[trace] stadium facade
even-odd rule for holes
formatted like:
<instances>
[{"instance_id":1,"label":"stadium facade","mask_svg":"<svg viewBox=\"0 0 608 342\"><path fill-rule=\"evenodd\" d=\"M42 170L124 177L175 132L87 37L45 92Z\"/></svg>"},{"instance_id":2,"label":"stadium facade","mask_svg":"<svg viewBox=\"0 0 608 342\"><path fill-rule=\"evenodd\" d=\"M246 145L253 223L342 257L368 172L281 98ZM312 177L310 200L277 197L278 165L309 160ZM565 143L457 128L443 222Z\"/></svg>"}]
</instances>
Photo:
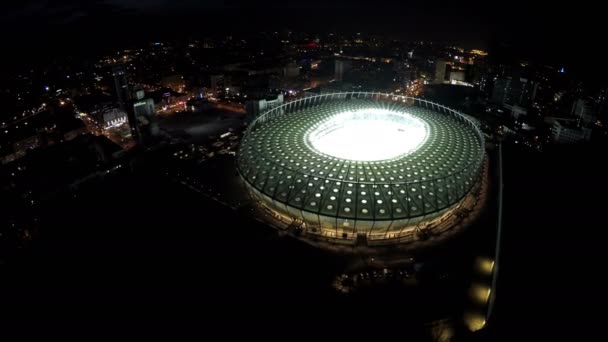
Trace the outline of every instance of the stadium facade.
<instances>
[{"instance_id":1,"label":"stadium facade","mask_svg":"<svg viewBox=\"0 0 608 342\"><path fill-rule=\"evenodd\" d=\"M454 218L463 216L463 210L471 211L483 176L485 153L483 136L477 125L465 115L439 104L416 98L369 92L342 92L302 98L272 109L262 114L250 125L243 138L237 159L237 168L249 191L263 209L286 229L295 229L299 235L307 239L339 244L354 244L363 240L366 245L390 245L415 240L423 229L439 234L455 225Z\"/></svg>"}]
</instances>

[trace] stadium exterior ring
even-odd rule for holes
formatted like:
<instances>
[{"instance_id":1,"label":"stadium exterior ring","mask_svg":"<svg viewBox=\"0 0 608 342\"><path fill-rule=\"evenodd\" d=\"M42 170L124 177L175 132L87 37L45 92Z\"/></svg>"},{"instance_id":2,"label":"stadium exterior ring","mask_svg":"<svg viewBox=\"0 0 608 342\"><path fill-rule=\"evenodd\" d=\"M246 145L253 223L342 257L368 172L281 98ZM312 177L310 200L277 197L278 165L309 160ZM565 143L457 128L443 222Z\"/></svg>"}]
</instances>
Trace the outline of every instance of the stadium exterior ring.
<instances>
[{"instance_id":1,"label":"stadium exterior ring","mask_svg":"<svg viewBox=\"0 0 608 342\"><path fill-rule=\"evenodd\" d=\"M252 122L243 136L237 158L237 168L249 191L268 212L288 226L302 228L309 234L337 240L354 240L363 237L369 240L395 239L409 234L423 224L443 220L454 213L479 179L485 155L483 135L475 123L465 115L436 103L416 98L371 92L341 92L302 98L274 108L264 113Z\"/></svg>"}]
</instances>

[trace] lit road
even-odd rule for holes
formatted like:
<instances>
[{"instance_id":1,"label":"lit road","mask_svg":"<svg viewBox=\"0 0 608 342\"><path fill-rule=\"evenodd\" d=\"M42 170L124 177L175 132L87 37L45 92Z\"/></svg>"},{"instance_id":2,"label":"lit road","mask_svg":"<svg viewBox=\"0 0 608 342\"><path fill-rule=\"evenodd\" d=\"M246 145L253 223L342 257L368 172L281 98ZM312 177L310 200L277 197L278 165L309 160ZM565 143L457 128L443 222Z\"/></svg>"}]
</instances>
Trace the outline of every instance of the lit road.
<instances>
[{"instance_id":1,"label":"lit road","mask_svg":"<svg viewBox=\"0 0 608 342\"><path fill-rule=\"evenodd\" d=\"M219 103L219 102L214 104L215 107L222 110L230 111L238 113L246 113L244 106L240 106L235 104Z\"/></svg>"},{"instance_id":2,"label":"lit road","mask_svg":"<svg viewBox=\"0 0 608 342\"><path fill-rule=\"evenodd\" d=\"M38 108L36 108L28 111L24 111L21 115L22 116L17 116L13 117L13 120L9 122L3 122L1 126L0 127L3 128L7 128L16 125L29 119L33 117L46 110L47 108L46 103L44 103ZM61 104L63 105L68 102L66 99L65 102ZM25 114L29 112L29 114Z\"/></svg>"}]
</instances>

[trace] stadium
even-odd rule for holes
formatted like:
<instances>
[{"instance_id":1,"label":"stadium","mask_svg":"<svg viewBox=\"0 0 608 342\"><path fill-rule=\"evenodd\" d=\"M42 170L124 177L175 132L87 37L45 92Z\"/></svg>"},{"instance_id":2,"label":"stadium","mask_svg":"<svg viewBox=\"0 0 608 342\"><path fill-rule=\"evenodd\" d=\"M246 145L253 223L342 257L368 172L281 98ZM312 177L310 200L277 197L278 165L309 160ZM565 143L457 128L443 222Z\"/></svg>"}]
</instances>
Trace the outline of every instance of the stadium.
<instances>
[{"instance_id":1,"label":"stadium","mask_svg":"<svg viewBox=\"0 0 608 342\"><path fill-rule=\"evenodd\" d=\"M266 215L272 218L274 225L308 241L355 246L362 245L369 247L410 243L436 236L465 225L467 215L476 210L484 176L485 161L484 138L474 121L467 116L439 104L416 98L369 92L350 92L325 94L301 98L265 112L252 122L245 133L237 158L237 168L248 190Z\"/></svg>"}]
</instances>

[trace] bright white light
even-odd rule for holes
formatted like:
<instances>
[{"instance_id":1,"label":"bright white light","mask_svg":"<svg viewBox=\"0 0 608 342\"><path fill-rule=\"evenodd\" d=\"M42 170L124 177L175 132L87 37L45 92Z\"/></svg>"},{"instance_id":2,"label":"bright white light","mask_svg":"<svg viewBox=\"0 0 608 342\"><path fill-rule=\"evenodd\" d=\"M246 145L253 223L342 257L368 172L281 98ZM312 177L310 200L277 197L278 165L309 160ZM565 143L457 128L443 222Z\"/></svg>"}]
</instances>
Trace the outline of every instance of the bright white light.
<instances>
[{"instance_id":1,"label":"bright white light","mask_svg":"<svg viewBox=\"0 0 608 342\"><path fill-rule=\"evenodd\" d=\"M391 159L413 152L426 141L428 129L424 121L407 113L381 109L370 108L361 110L340 113L314 127L307 138L313 148L322 153L342 159L362 161L375 161Z\"/></svg>"}]
</instances>

